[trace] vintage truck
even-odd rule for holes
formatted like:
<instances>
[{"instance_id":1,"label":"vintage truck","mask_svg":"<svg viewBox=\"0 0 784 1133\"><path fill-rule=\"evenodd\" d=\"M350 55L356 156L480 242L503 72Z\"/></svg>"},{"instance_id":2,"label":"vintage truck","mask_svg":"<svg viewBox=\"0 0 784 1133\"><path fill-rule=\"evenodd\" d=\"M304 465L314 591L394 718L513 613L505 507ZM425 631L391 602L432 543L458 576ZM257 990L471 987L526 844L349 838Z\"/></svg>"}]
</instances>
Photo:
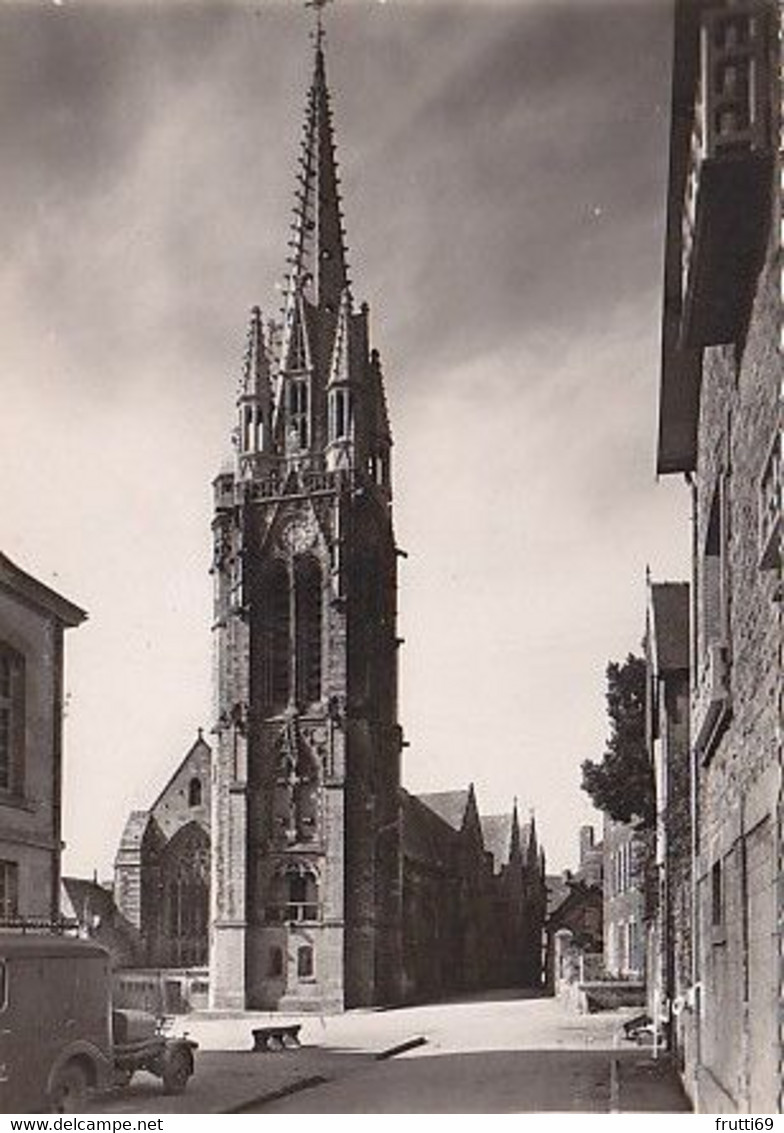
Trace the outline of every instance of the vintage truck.
<instances>
[{"instance_id":1,"label":"vintage truck","mask_svg":"<svg viewBox=\"0 0 784 1133\"><path fill-rule=\"evenodd\" d=\"M107 951L95 943L54 934L0 933L0 1113L44 1112L82 1113L89 1092L127 1084L135 1071L144 1068L161 1078L165 1093L182 1093L194 1069L195 1041L166 1034L158 1019L145 1012L112 1009L110 960Z\"/></svg>"}]
</instances>

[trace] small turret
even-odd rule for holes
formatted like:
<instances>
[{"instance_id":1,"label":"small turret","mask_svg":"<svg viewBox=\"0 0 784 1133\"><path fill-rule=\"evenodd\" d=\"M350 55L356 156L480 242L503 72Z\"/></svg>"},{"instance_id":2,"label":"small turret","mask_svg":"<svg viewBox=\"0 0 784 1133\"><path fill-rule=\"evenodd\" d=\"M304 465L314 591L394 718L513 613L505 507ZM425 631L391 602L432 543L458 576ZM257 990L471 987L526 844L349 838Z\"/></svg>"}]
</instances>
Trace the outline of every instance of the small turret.
<instances>
[{"instance_id":1,"label":"small turret","mask_svg":"<svg viewBox=\"0 0 784 1133\"><path fill-rule=\"evenodd\" d=\"M251 314L243 373L238 399L237 449L240 478L248 478L258 471L265 458L272 458L274 451L272 429L273 402L269 359L266 347L260 308L253 307Z\"/></svg>"}]
</instances>

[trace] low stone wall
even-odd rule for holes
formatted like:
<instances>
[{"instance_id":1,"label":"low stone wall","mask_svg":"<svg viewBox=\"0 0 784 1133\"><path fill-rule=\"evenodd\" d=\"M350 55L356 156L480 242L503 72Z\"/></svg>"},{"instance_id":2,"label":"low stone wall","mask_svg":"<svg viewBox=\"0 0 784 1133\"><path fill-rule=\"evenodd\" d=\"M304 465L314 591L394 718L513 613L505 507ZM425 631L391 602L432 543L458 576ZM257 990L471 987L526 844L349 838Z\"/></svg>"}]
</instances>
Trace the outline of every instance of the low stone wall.
<instances>
[{"instance_id":1,"label":"low stone wall","mask_svg":"<svg viewBox=\"0 0 784 1133\"><path fill-rule=\"evenodd\" d=\"M157 1015L184 1014L194 1010L205 1009L208 1005L209 977L207 968L188 969L118 969L113 974L113 1002L115 1007L132 1008L147 1011Z\"/></svg>"},{"instance_id":2,"label":"low stone wall","mask_svg":"<svg viewBox=\"0 0 784 1133\"><path fill-rule=\"evenodd\" d=\"M580 997L584 1005L584 1010L589 1012L613 1009L626 1006L644 1007L646 1002L645 985L643 981L598 980L582 982L579 986Z\"/></svg>"}]
</instances>

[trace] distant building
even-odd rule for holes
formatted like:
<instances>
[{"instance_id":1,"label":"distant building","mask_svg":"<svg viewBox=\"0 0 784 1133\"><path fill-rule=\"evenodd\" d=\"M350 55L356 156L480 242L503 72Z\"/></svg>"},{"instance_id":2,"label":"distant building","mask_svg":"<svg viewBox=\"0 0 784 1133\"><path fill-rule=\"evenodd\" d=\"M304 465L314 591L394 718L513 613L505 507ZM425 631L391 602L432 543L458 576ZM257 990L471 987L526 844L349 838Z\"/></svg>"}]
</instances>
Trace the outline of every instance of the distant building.
<instances>
[{"instance_id":1,"label":"distant building","mask_svg":"<svg viewBox=\"0 0 784 1133\"><path fill-rule=\"evenodd\" d=\"M781 7L772 2L700 4L678 0L674 8L674 54L658 457L658 473L684 473L692 486L693 516L691 751L695 776L695 948L693 980L687 1008L695 1012L696 1060L685 1081L700 1111L769 1113L782 1107L781 1002L782 998L781 661L781 396L784 367L781 350Z\"/></svg>"},{"instance_id":2,"label":"distant building","mask_svg":"<svg viewBox=\"0 0 784 1133\"><path fill-rule=\"evenodd\" d=\"M560 937L562 954L566 951L571 955L590 957L591 972L596 972L603 952L603 929L604 909L602 884L603 864L603 843L595 841L594 827L588 824L581 827L579 833L579 865L576 871L566 870L560 875L548 875L546 879L547 897L545 982L550 991L554 990L556 979L556 940Z\"/></svg>"},{"instance_id":3,"label":"distant building","mask_svg":"<svg viewBox=\"0 0 784 1133\"><path fill-rule=\"evenodd\" d=\"M64 630L79 625L87 616L84 611L24 571L0 553L0 922L8 924L21 921L58 922L60 914L60 865L62 844L61 801L63 772L62 741Z\"/></svg>"},{"instance_id":4,"label":"distant building","mask_svg":"<svg viewBox=\"0 0 784 1133\"><path fill-rule=\"evenodd\" d=\"M646 849L644 841L633 823L619 823L605 814L603 844L603 933L605 969L609 975L637 981L645 978L645 867Z\"/></svg>"},{"instance_id":5,"label":"distant building","mask_svg":"<svg viewBox=\"0 0 784 1133\"><path fill-rule=\"evenodd\" d=\"M595 831L593 825L587 824L580 827L579 838L579 849L580 855L578 868L575 874L575 879L581 881L590 886L601 886L603 875L603 844L595 842Z\"/></svg>"},{"instance_id":6,"label":"distant building","mask_svg":"<svg viewBox=\"0 0 784 1133\"><path fill-rule=\"evenodd\" d=\"M652 906L648 911L647 983L649 1013L683 1068L693 1056L693 1038L690 1025L691 1014L685 1008L692 981L692 806L689 731L689 586L684 582L649 583L646 639L647 685L647 744L655 774L656 798L655 875Z\"/></svg>"},{"instance_id":7,"label":"distant building","mask_svg":"<svg viewBox=\"0 0 784 1133\"><path fill-rule=\"evenodd\" d=\"M141 947L138 963L148 967L178 968L206 966L208 953L210 834L211 750L199 731L198 737L150 809L131 813L124 829L115 861L114 899L119 912L139 934Z\"/></svg>"}]
</instances>

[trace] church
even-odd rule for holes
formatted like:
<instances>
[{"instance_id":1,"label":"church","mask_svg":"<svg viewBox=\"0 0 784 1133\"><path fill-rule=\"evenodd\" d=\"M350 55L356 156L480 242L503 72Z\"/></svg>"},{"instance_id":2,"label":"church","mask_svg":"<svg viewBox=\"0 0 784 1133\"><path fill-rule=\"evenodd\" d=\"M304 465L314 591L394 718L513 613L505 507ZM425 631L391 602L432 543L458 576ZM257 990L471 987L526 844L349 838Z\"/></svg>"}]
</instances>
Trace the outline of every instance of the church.
<instances>
[{"instance_id":1,"label":"church","mask_svg":"<svg viewBox=\"0 0 784 1133\"><path fill-rule=\"evenodd\" d=\"M480 817L473 788L417 797L401 789L402 736L398 708L397 562L392 510L392 441L381 360L371 341L368 305L355 302L348 273L323 37L319 23L300 159L284 306L279 320L264 320L258 307L251 312L231 456L214 481L213 557L215 718L212 726L209 787L190 756L147 818L133 815L118 860L117 893L133 896L124 913L138 926L150 957L200 956L198 940L168 941L164 925L202 923L176 906L179 890L163 884L184 865L178 850L167 849L164 817L178 840L209 841L209 999L211 1008L335 1011L354 1006L397 1003L466 989L540 983L545 869L533 822L520 825L517 814ZM187 790L201 782L197 807L188 807ZM149 871L143 865L142 840L152 846ZM145 897L145 888L158 885L160 899ZM175 797L176 824L164 804ZM209 790L210 817L203 812Z\"/></svg>"}]
</instances>

